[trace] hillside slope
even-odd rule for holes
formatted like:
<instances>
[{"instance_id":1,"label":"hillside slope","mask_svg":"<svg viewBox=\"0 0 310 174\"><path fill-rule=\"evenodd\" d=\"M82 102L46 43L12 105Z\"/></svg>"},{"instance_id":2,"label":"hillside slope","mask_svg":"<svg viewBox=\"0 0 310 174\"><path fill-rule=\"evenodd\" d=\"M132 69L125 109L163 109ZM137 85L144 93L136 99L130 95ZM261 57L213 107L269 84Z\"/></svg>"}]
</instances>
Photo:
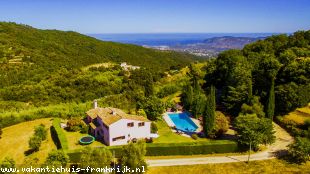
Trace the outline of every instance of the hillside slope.
<instances>
[{"instance_id":1,"label":"hillside slope","mask_svg":"<svg viewBox=\"0 0 310 174\"><path fill-rule=\"evenodd\" d=\"M144 48L139 46L109 42L100 41L94 38L70 31L67 32L54 30L44 30L36 29L26 25L21 25L13 23L0 22L0 59L1 67L4 67L3 63L20 64L21 62L28 63L38 67L32 67L34 68L42 67L49 70L59 69L59 67L72 68L78 68L92 64L110 61L117 62L127 62L131 64L154 69L155 70L164 70L173 65L184 65L196 58L194 56L172 52L165 52Z\"/></svg>"},{"instance_id":2,"label":"hillside slope","mask_svg":"<svg viewBox=\"0 0 310 174\"><path fill-rule=\"evenodd\" d=\"M197 57L191 55L167 51L165 52L141 47L133 45L101 41L94 38L70 31L44 30L36 29L30 26L4 22L0 22L0 102L1 100L5 111L8 108L17 108L17 101L22 102L22 108L26 107L33 104L37 106L69 102L86 102L101 97L131 91L127 89L129 85L128 80L124 75L125 73L117 66L109 68L95 69L84 71L85 67L95 64L103 64L107 62L117 64L124 62L146 68L155 76L173 67L180 66L184 66L197 59ZM129 103L135 103L132 96L137 96L134 94L128 94ZM132 91L143 89L143 85L132 87Z\"/></svg>"}]
</instances>

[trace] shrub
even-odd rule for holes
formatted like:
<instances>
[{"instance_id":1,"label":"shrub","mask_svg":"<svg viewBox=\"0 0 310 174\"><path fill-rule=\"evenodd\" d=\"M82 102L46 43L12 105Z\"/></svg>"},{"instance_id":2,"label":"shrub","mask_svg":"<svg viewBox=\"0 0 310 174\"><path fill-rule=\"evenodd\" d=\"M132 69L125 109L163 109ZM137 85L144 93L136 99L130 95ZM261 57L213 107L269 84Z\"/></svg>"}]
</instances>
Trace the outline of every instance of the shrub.
<instances>
[{"instance_id":1,"label":"shrub","mask_svg":"<svg viewBox=\"0 0 310 174\"><path fill-rule=\"evenodd\" d=\"M84 148L86 149L83 149L79 162L79 167L84 168L85 168L88 166L95 168L108 166L111 164L112 160L112 153L106 148L92 148L94 149L88 148ZM93 160L95 159L101 159L99 160Z\"/></svg>"},{"instance_id":2,"label":"shrub","mask_svg":"<svg viewBox=\"0 0 310 174\"><path fill-rule=\"evenodd\" d=\"M44 125L42 124L38 125L40 126L35 127L35 131L34 135L30 138L28 144L29 142L29 144L30 151L27 152L31 153L35 151L38 151L41 145L42 141L46 139L47 137L47 130L46 130Z\"/></svg>"},{"instance_id":3,"label":"shrub","mask_svg":"<svg viewBox=\"0 0 310 174\"><path fill-rule=\"evenodd\" d=\"M41 139L40 137L36 136L32 136L29 140L29 148L34 151L38 151L41 145L42 140Z\"/></svg>"},{"instance_id":4,"label":"shrub","mask_svg":"<svg viewBox=\"0 0 310 174\"><path fill-rule=\"evenodd\" d=\"M245 103L243 105L242 103L241 109L241 113L244 114L255 114L259 117L261 118L265 116L264 109L263 105L261 104L259 100L261 99L257 96L254 96L251 100L249 105Z\"/></svg>"},{"instance_id":5,"label":"shrub","mask_svg":"<svg viewBox=\"0 0 310 174\"><path fill-rule=\"evenodd\" d=\"M83 125L82 123L80 130L80 133L88 133L89 128L88 124L87 126L83 121Z\"/></svg>"},{"instance_id":6,"label":"shrub","mask_svg":"<svg viewBox=\"0 0 310 174\"><path fill-rule=\"evenodd\" d=\"M151 122L151 133L157 133L158 132L158 128L156 124L157 123Z\"/></svg>"},{"instance_id":7,"label":"shrub","mask_svg":"<svg viewBox=\"0 0 310 174\"><path fill-rule=\"evenodd\" d=\"M192 134L191 137L192 138L195 140L199 139L198 138L198 135L196 134Z\"/></svg>"},{"instance_id":8,"label":"shrub","mask_svg":"<svg viewBox=\"0 0 310 174\"><path fill-rule=\"evenodd\" d=\"M42 140L40 141L46 140L47 136L47 130L43 124L41 124L35 128L35 132L34 136L36 136L40 138Z\"/></svg>"},{"instance_id":9,"label":"shrub","mask_svg":"<svg viewBox=\"0 0 310 174\"><path fill-rule=\"evenodd\" d=\"M294 143L289 146L289 155L290 155L292 160L297 163L303 163L308 161L309 159L310 161L310 140L306 138L302 138L298 137Z\"/></svg>"},{"instance_id":10,"label":"shrub","mask_svg":"<svg viewBox=\"0 0 310 174\"><path fill-rule=\"evenodd\" d=\"M81 129L83 125L83 121L81 119L77 118L72 118L67 121L67 126L66 130L69 131L74 132L81 131Z\"/></svg>"},{"instance_id":11,"label":"shrub","mask_svg":"<svg viewBox=\"0 0 310 174\"><path fill-rule=\"evenodd\" d=\"M4 160L3 159L0 163L0 168L15 168L15 164L16 164L14 160L15 159L13 159L9 157L5 157Z\"/></svg>"},{"instance_id":12,"label":"shrub","mask_svg":"<svg viewBox=\"0 0 310 174\"><path fill-rule=\"evenodd\" d=\"M54 150L49 153L47 158L45 162L46 165L56 167L61 167L59 166L65 167L69 161L69 159L68 155L61 150Z\"/></svg>"},{"instance_id":13,"label":"shrub","mask_svg":"<svg viewBox=\"0 0 310 174\"><path fill-rule=\"evenodd\" d=\"M153 143L153 138L146 138L145 141L147 143Z\"/></svg>"},{"instance_id":14,"label":"shrub","mask_svg":"<svg viewBox=\"0 0 310 174\"><path fill-rule=\"evenodd\" d=\"M130 143L126 146L123 147L121 162L122 166L133 168L139 168L140 170L140 172L135 171L137 172L134 173L144 173L142 172L142 168L143 166L146 171L147 165L147 164L145 160L146 149L146 145L143 141L139 141L136 143ZM129 172L127 173L131 173L133 172Z\"/></svg>"},{"instance_id":15,"label":"shrub","mask_svg":"<svg viewBox=\"0 0 310 174\"><path fill-rule=\"evenodd\" d=\"M215 126L212 132L215 136L216 137L218 137L225 133L229 128L229 122L227 118L222 112L218 111L216 111L215 124Z\"/></svg>"}]
</instances>

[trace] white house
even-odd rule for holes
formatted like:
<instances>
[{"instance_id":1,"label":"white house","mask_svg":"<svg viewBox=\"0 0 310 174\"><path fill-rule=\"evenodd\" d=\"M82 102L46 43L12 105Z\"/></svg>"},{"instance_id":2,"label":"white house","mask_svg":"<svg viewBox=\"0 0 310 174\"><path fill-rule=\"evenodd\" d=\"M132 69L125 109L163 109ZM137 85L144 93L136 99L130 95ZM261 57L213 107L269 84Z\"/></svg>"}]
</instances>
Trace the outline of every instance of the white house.
<instances>
[{"instance_id":1,"label":"white house","mask_svg":"<svg viewBox=\"0 0 310 174\"><path fill-rule=\"evenodd\" d=\"M86 112L87 116L86 115L85 121L90 127L90 132L96 139L101 140L107 145L111 146L116 145L122 145L126 144L131 141L140 139L151 138L151 122L146 118L142 116L133 115L127 114L121 110L116 108L107 107L105 108L101 108L97 107L97 101L94 101L94 108Z\"/></svg>"},{"instance_id":2,"label":"white house","mask_svg":"<svg viewBox=\"0 0 310 174\"><path fill-rule=\"evenodd\" d=\"M132 70L141 69L139 68L141 67L137 66L130 65L125 62L121 63L120 65L124 70L129 71L127 70Z\"/></svg>"}]
</instances>

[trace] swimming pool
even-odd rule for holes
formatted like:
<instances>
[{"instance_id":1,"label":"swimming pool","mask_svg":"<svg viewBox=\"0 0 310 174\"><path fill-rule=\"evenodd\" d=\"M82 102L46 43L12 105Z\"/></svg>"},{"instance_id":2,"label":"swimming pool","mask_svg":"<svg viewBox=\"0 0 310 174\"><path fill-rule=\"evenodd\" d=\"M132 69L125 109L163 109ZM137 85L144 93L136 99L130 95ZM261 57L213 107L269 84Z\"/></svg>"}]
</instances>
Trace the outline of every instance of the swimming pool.
<instances>
[{"instance_id":1,"label":"swimming pool","mask_svg":"<svg viewBox=\"0 0 310 174\"><path fill-rule=\"evenodd\" d=\"M183 112L184 113L168 113L168 115L175 125L177 129L178 129L185 132L195 132L198 127L189 117L187 113Z\"/></svg>"}]
</instances>

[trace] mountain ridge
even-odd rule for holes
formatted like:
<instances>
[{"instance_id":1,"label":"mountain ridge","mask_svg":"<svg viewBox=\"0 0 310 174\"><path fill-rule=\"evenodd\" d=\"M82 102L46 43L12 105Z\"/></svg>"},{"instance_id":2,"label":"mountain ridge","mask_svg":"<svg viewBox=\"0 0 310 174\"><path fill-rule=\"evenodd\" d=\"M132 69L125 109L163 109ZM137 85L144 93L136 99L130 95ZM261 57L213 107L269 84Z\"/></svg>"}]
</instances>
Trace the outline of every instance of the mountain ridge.
<instances>
[{"instance_id":1,"label":"mountain ridge","mask_svg":"<svg viewBox=\"0 0 310 174\"><path fill-rule=\"evenodd\" d=\"M225 36L221 37L217 37L209 38L204 40L203 43L208 45L209 47L223 49L240 49L244 47L247 44L254 42L258 40L262 40L266 38L267 37L244 37L228 36Z\"/></svg>"}]
</instances>

